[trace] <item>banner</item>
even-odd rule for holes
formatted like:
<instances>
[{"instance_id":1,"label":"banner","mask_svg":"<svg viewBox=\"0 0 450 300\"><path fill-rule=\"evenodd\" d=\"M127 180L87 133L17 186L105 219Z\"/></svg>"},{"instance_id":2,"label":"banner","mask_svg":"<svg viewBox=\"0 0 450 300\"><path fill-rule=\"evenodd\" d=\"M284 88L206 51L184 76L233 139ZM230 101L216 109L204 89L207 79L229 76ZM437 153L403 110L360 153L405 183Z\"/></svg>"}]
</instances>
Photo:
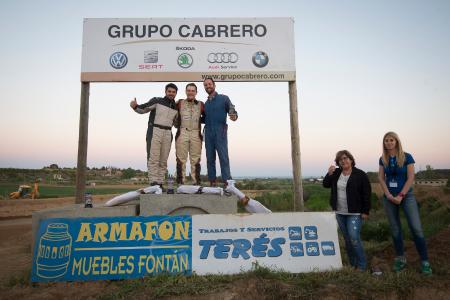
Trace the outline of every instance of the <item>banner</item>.
<instances>
[{"instance_id":1,"label":"banner","mask_svg":"<svg viewBox=\"0 0 450 300\"><path fill-rule=\"evenodd\" d=\"M73 219L49 219L41 221L36 238L35 251L33 260L32 281L67 281L133 278L162 273L181 273L190 274L192 269L191 216L152 216L148 217L81 218Z\"/></svg>"},{"instance_id":2,"label":"banner","mask_svg":"<svg viewBox=\"0 0 450 300\"><path fill-rule=\"evenodd\" d=\"M326 212L318 213L283 213L240 215L199 215L193 216L193 268L197 274L213 274L217 273L232 274L250 270L255 263L276 270L282 270L294 273L337 269L342 267L339 247L335 214Z\"/></svg>"},{"instance_id":3,"label":"banner","mask_svg":"<svg viewBox=\"0 0 450 300\"><path fill-rule=\"evenodd\" d=\"M202 81L208 77L212 77L217 81L295 81L295 60L293 18L185 18L115 19L94 19L84 19L81 82L101 81Z\"/></svg>"},{"instance_id":4,"label":"banner","mask_svg":"<svg viewBox=\"0 0 450 300\"><path fill-rule=\"evenodd\" d=\"M292 272L304 272L342 268L337 233L337 228L334 213L281 213L265 214L170 216L83 218L65 218L41 220L35 241L32 271L32 281L77 281L134 278L163 273L176 274L233 274L249 270L256 264L276 270Z\"/></svg>"}]
</instances>

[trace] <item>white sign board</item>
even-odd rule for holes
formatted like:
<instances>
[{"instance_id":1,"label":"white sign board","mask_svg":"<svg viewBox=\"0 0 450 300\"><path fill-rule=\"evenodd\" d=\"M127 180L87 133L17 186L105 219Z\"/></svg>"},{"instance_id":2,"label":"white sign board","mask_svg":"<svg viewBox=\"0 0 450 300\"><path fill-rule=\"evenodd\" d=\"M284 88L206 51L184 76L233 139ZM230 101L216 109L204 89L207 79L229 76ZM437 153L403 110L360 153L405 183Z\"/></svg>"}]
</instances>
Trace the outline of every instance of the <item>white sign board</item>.
<instances>
[{"instance_id":1,"label":"white sign board","mask_svg":"<svg viewBox=\"0 0 450 300\"><path fill-rule=\"evenodd\" d=\"M294 22L292 18L219 18L167 19L161 18L139 19L95 19L84 19L82 59L81 82L140 81L202 81L209 76L218 81L295 81Z\"/></svg>"},{"instance_id":2,"label":"white sign board","mask_svg":"<svg viewBox=\"0 0 450 300\"><path fill-rule=\"evenodd\" d=\"M311 213L284 213L241 215L192 215L192 271L198 274L233 274L250 270L255 263L276 270L282 270L290 272L305 272L338 269L342 267L335 214L328 212Z\"/></svg>"}]
</instances>

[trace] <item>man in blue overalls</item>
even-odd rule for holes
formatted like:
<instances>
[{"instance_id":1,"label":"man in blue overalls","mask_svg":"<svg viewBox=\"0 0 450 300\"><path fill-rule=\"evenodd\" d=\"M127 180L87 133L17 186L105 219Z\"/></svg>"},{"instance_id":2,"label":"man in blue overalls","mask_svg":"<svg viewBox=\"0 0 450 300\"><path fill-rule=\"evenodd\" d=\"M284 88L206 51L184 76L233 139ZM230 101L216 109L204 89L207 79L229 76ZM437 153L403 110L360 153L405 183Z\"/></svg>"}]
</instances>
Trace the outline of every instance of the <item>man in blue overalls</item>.
<instances>
[{"instance_id":1,"label":"man in blue overalls","mask_svg":"<svg viewBox=\"0 0 450 300\"><path fill-rule=\"evenodd\" d=\"M222 94L218 94L215 90L215 81L211 78L206 78L203 83L205 90L208 94L208 98L205 104L205 143L207 162L208 179L211 186L216 186L216 150L218 155L220 164L222 181L226 184L227 180L231 179L229 158L228 153L227 130L227 114L229 114L230 120L235 121L237 120L238 116L236 111L228 96Z\"/></svg>"}]
</instances>

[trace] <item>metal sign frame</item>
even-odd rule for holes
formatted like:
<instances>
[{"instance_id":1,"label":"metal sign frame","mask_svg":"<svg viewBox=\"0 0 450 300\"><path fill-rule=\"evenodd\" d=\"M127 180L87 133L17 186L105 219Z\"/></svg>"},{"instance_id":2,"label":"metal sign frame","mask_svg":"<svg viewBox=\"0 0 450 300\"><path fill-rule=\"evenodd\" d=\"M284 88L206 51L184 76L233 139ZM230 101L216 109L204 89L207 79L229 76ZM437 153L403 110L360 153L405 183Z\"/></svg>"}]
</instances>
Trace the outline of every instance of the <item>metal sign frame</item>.
<instances>
[{"instance_id":1,"label":"metal sign frame","mask_svg":"<svg viewBox=\"0 0 450 300\"><path fill-rule=\"evenodd\" d=\"M86 186L87 152L88 142L89 105L90 82L99 82L95 78L91 80L89 76L81 76L81 83L80 108L79 133L77 166L76 183L76 196L75 203L83 203ZM290 118L291 148L292 167L293 173L294 195L294 211L304 211L303 190L301 176L300 141L298 117L297 87L294 75L294 80L277 80L288 82ZM151 76L143 78L141 75L138 80L131 72L132 77L126 82L158 82L162 80L152 79ZM105 80L102 82L123 82L123 76L121 80L114 80L113 76L110 80ZM174 78L177 80L166 80L175 82L180 81L187 81L183 78ZM272 81L270 80L253 80L253 82L262 81ZM251 82L244 80L232 80L242 82ZM230 81L224 80L216 79L216 81ZM182 19L186 21L191 19Z\"/></svg>"}]
</instances>

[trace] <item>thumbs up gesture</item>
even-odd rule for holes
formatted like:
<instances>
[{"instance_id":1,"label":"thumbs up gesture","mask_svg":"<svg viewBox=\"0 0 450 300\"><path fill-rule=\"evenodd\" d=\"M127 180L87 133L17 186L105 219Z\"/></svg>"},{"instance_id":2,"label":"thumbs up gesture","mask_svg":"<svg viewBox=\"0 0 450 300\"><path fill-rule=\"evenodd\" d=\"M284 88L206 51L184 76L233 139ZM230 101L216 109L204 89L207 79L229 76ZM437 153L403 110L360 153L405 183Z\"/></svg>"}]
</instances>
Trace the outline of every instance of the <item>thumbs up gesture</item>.
<instances>
[{"instance_id":1,"label":"thumbs up gesture","mask_svg":"<svg viewBox=\"0 0 450 300\"><path fill-rule=\"evenodd\" d=\"M130 106L133 110L134 109L136 108L138 104L137 103L136 98L135 98L130 102Z\"/></svg>"}]
</instances>

